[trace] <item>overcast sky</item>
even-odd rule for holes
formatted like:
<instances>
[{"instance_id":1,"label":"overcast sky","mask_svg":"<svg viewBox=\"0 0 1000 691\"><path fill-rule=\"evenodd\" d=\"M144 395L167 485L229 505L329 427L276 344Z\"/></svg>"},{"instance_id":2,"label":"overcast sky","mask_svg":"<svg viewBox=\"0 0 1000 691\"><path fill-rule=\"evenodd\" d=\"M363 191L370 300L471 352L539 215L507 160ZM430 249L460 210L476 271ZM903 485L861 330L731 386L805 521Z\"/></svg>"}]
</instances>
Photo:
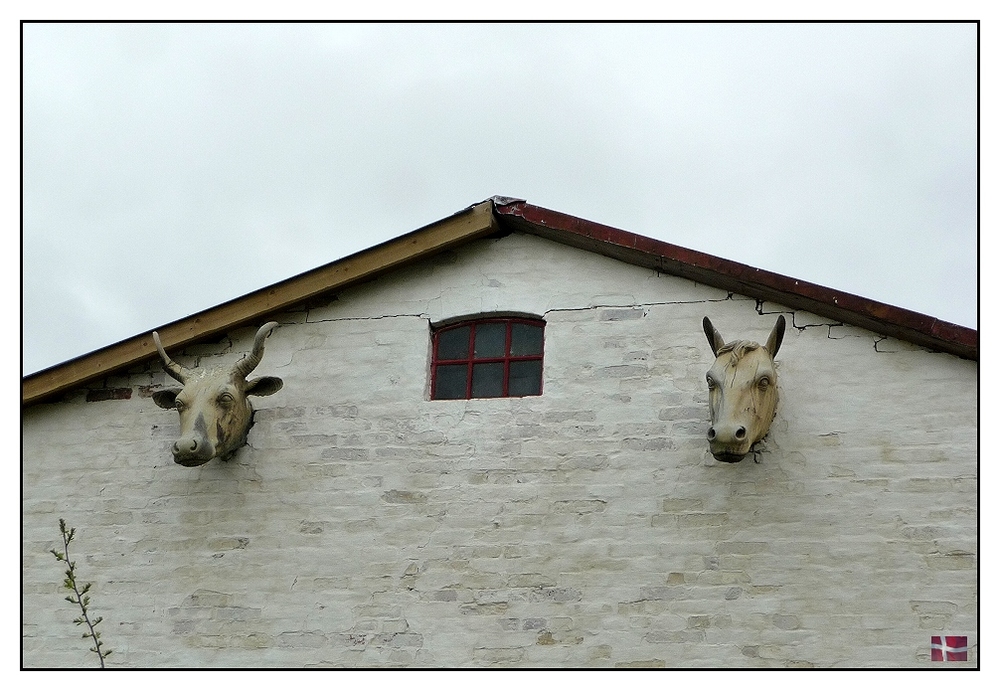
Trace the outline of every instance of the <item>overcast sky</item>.
<instances>
[{"instance_id":1,"label":"overcast sky","mask_svg":"<svg viewBox=\"0 0 1000 691\"><path fill-rule=\"evenodd\" d=\"M494 195L517 196L544 207L977 328L977 25L973 24L35 24L23 25L23 295L23 375L149 330L426 225Z\"/></svg>"}]
</instances>

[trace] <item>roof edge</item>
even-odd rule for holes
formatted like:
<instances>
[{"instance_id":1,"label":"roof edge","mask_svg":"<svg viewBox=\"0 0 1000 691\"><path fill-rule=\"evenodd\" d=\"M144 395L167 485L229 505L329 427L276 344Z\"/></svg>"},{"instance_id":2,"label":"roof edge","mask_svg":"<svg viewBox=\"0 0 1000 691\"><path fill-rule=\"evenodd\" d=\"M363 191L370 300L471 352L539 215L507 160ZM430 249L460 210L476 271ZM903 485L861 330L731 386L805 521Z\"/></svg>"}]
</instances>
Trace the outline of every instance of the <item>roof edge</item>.
<instances>
[{"instance_id":1,"label":"roof edge","mask_svg":"<svg viewBox=\"0 0 1000 691\"><path fill-rule=\"evenodd\" d=\"M341 259L157 328L164 348L176 348L245 325L325 293L342 289L454 246L504 230L517 230L733 292L807 311L935 350L978 361L979 331L905 309L717 257L533 205L519 198L492 197L439 221ZM34 404L157 355L150 332L129 338L22 378L22 406Z\"/></svg>"},{"instance_id":2,"label":"roof edge","mask_svg":"<svg viewBox=\"0 0 1000 691\"><path fill-rule=\"evenodd\" d=\"M178 348L198 340L239 327L329 291L341 289L462 243L497 231L493 200L486 200L441 220L343 258L160 327L156 327L164 349ZM22 379L22 406L34 404L125 367L131 366L157 355L150 331L124 340L32 374Z\"/></svg>"},{"instance_id":3,"label":"roof edge","mask_svg":"<svg viewBox=\"0 0 1000 691\"><path fill-rule=\"evenodd\" d=\"M529 204L523 201L494 198L495 211L502 225L639 265L754 298L782 304L939 351L978 361L978 330L870 299L746 265Z\"/></svg>"}]
</instances>

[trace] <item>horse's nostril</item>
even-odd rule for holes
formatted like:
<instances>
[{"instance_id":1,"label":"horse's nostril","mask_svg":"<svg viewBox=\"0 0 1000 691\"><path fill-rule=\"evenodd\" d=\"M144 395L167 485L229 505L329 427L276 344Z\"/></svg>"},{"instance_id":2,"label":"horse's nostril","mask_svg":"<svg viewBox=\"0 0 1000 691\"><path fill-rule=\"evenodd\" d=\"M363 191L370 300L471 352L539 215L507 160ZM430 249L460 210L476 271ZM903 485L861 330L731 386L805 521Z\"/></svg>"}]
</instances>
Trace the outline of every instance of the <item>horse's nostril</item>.
<instances>
[{"instance_id":1,"label":"horse's nostril","mask_svg":"<svg viewBox=\"0 0 1000 691\"><path fill-rule=\"evenodd\" d=\"M746 431L745 427L741 426L735 431L735 437L740 440L744 439L746 435Z\"/></svg>"},{"instance_id":2,"label":"horse's nostril","mask_svg":"<svg viewBox=\"0 0 1000 691\"><path fill-rule=\"evenodd\" d=\"M716 435L716 432L714 427L710 427L708 431L707 437L710 441L715 439Z\"/></svg>"}]
</instances>

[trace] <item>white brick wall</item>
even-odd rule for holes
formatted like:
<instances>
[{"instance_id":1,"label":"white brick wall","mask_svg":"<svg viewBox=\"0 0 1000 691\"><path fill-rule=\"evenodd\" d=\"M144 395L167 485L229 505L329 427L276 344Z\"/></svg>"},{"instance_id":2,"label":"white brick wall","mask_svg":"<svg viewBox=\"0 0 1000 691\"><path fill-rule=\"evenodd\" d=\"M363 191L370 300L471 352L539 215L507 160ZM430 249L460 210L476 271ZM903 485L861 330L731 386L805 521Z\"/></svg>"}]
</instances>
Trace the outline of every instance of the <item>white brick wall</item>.
<instances>
[{"instance_id":1,"label":"white brick wall","mask_svg":"<svg viewBox=\"0 0 1000 691\"><path fill-rule=\"evenodd\" d=\"M187 469L174 464L168 450L178 429L177 414L155 407L146 388L165 383L156 361L92 386L131 389L130 399L86 402L86 391L23 412L23 664L29 668L95 665L60 589L62 569L47 550L59 546L58 518L79 529L73 545L81 579L94 582L92 609L100 616L112 667L198 666L720 666L729 667L928 666L932 633L968 634L971 666L977 665L977 364L738 296L523 235L478 242L341 294L326 306L282 314L257 373L280 376L286 384L277 395L257 400L256 424L234 461ZM544 395L520 400L428 401L429 325L443 319L495 310L535 313L546 318ZM756 463L719 464L708 454L705 373L712 361L700 321L707 313L726 338L765 339L778 310L790 321L779 360L780 409ZM254 326L175 356L186 365L228 361L249 349Z\"/></svg>"}]
</instances>

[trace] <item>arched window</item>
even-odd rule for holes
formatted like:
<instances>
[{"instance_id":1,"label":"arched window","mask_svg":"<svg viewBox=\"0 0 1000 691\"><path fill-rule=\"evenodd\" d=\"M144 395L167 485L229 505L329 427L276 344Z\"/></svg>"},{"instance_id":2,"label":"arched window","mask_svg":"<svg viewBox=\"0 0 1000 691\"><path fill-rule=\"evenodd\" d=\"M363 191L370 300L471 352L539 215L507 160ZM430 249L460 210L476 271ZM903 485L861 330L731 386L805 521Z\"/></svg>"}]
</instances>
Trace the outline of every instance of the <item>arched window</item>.
<instances>
[{"instance_id":1,"label":"arched window","mask_svg":"<svg viewBox=\"0 0 1000 691\"><path fill-rule=\"evenodd\" d=\"M544 322L537 319L514 317L496 317L470 320L437 328L432 335L433 342L431 380L431 398L435 400L533 396L542 394L543 339Z\"/></svg>"}]
</instances>

